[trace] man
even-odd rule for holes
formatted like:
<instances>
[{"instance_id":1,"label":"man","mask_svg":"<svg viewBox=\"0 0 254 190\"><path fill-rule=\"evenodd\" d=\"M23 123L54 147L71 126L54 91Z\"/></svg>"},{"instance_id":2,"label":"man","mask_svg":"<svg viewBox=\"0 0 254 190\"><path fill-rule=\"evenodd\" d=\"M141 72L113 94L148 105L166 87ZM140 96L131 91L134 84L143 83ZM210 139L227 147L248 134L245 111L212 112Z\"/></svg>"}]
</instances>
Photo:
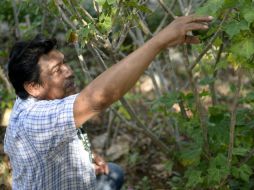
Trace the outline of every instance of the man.
<instances>
[{"instance_id":1,"label":"man","mask_svg":"<svg viewBox=\"0 0 254 190\"><path fill-rule=\"evenodd\" d=\"M55 189L92 189L99 188L99 179L96 180L96 174L107 174L103 176L108 176L112 169L100 158L94 159L94 164L90 161L88 151L86 151L80 142L76 130L78 128L89 119L103 110L122 97L135 83L156 55L163 49L167 47L185 43L199 43L199 39L194 36L188 36L187 33L193 30L205 30L208 28L207 23L211 21L212 17L203 17L187 16L178 18L138 49L122 60L104 72L77 94L73 94L74 86L73 73L69 66L65 64L63 54L54 48L55 44L54 40L35 39L29 42L19 42L15 44L10 54L10 58L8 68L9 74L9 78L14 87L18 97L15 103L5 138L5 152L9 155L13 171L13 189L44 189L48 190ZM104 189L117 188L112 186L109 188L106 184Z\"/></svg>"}]
</instances>

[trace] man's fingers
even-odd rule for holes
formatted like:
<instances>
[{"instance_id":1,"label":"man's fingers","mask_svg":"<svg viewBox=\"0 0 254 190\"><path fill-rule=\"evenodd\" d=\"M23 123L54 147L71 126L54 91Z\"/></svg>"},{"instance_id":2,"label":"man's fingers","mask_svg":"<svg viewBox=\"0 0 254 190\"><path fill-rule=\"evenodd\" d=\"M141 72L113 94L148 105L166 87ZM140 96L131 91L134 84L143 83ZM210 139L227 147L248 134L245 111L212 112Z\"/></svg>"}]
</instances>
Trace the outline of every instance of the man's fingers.
<instances>
[{"instance_id":1,"label":"man's fingers","mask_svg":"<svg viewBox=\"0 0 254 190\"><path fill-rule=\"evenodd\" d=\"M94 169L95 167L96 174L108 174L109 172L109 170L108 165L104 162L105 163L100 163L94 164Z\"/></svg>"},{"instance_id":2,"label":"man's fingers","mask_svg":"<svg viewBox=\"0 0 254 190\"><path fill-rule=\"evenodd\" d=\"M105 174L109 174L109 169L108 164L105 164L105 166L104 170Z\"/></svg>"},{"instance_id":3,"label":"man's fingers","mask_svg":"<svg viewBox=\"0 0 254 190\"><path fill-rule=\"evenodd\" d=\"M104 165L106 163L103 161L99 161L96 163L100 166Z\"/></svg>"},{"instance_id":4,"label":"man's fingers","mask_svg":"<svg viewBox=\"0 0 254 190\"><path fill-rule=\"evenodd\" d=\"M197 30L207 30L209 28L208 25L199 23L191 23L186 26L187 33L188 31Z\"/></svg>"},{"instance_id":5,"label":"man's fingers","mask_svg":"<svg viewBox=\"0 0 254 190\"><path fill-rule=\"evenodd\" d=\"M210 22L214 19L213 18L212 16L202 16L190 15L185 17L186 19L186 23L191 23L196 22L200 23L198 22Z\"/></svg>"}]
</instances>

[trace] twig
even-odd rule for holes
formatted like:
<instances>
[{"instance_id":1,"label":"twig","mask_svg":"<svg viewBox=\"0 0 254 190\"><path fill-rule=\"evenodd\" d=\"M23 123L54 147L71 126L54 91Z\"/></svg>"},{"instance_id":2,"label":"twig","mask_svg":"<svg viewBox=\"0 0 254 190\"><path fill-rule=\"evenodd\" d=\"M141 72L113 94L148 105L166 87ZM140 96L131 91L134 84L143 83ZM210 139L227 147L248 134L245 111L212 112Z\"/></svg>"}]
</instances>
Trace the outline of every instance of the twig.
<instances>
[{"instance_id":1,"label":"twig","mask_svg":"<svg viewBox=\"0 0 254 190\"><path fill-rule=\"evenodd\" d=\"M203 0L198 4L198 7L204 6L202 5L207 2L207 0Z\"/></svg>"},{"instance_id":2,"label":"twig","mask_svg":"<svg viewBox=\"0 0 254 190\"><path fill-rule=\"evenodd\" d=\"M167 14L165 14L162 20L159 25L156 29L154 33L152 34L155 35L158 33L160 32L158 31L162 31L161 30L164 26L167 20Z\"/></svg>"},{"instance_id":3,"label":"twig","mask_svg":"<svg viewBox=\"0 0 254 190\"><path fill-rule=\"evenodd\" d=\"M114 50L117 51L118 51L126 38L128 33L130 29L129 26L130 28L130 23L129 20L126 24L125 23L119 39L118 40L117 45L114 47L113 45Z\"/></svg>"},{"instance_id":4,"label":"twig","mask_svg":"<svg viewBox=\"0 0 254 190\"><path fill-rule=\"evenodd\" d=\"M95 21L93 17L85 10L87 9L85 9L81 6L79 6L79 9L91 20L94 24L95 22ZM72 1L71 0L71 2L72 2Z\"/></svg>"},{"instance_id":5,"label":"twig","mask_svg":"<svg viewBox=\"0 0 254 190\"><path fill-rule=\"evenodd\" d=\"M92 79L90 72L88 71L87 64L85 61L84 57L83 56L80 52L80 50L78 42L75 42L74 44L75 50L77 54L81 68L84 74L88 75L90 82Z\"/></svg>"},{"instance_id":6,"label":"twig","mask_svg":"<svg viewBox=\"0 0 254 190\"><path fill-rule=\"evenodd\" d=\"M211 90L212 103L213 105L217 105L218 101L216 95L215 86L215 82L213 81L209 84L210 92ZM213 76L214 80L217 74L217 72L216 67L220 60L223 49L223 43L222 43L217 54L215 62L214 69L214 70Z\"/></svg>"},{"instance_id":7,"label":"twig","mask_svg":"<svg viewBox=\"0 0 254 190\"><path fill-rule=\"evenodd\" d=\"M178 0L178 2L180 9L182 13L182 15L186 15L185 8L186 10L184 3L183 4L182 0Z\"/></svg>"},{"instance_id":8,"label":"twig","mask_svg":"<svg viewBox=\"0 0 254 190\"><path fill-rule=\"evenodd\" d=\"M193 5L193 0L190 0L186 9L186 11L185 15L189 15L191 12Z\"/></svg>"},{"instance_id":9,"label":"twig","mask_svg":"<svg viewBox=\"0 0 254 190\"><path fill-rule=\"evenodd\" d=\"M166 6L163 0L158 0L158 1L161 6L165 11L168 15L175 19L176 17L174 13Z\"/></svg>"},{"instance_id":10,"label":"twig","mask_svg":"<svg viewBox=\"0 0 254 190\"><path fill-rule=\"evenodd\" d=\"M63 11L59 3L59 1L55 1L56 5L57 9L58 7L59 12L61 15L61 16L66 23L74 30L76 30L76 27L72 22L66 15Z\"/></svg>"},{"instance_id":11,"label":"twig","mask_svg":"<svg viewBox=\"0 0 254 190\"><path fill-rule=\"evenodd\" d=\"M167 145L162 142L162 141L158 139L156 135L145 126L140 120L134 112L130 105L128 103L124 98L121 98L120 101L125 108L128 112L130 114L131 118L137 122L137 126L143 129L145 134L152 139L155 144L160 147L163 152L168 155L169 153L170 155L170 150L167 146Z\"/></svg>"},{"instance_id":12,"label":"twig","mask_svg":"<svg viewBox=\"0 0 254 190\"><path fill-rule=\"evenodd\" d=\"M238 69L237 73L238 73L237 89L236 90L233 101L231 110L230 127L230 138L228 152L228 167L230 168L232 164L232 155L234 144L235 129L236 121L236 113L238 105L238 101L240 94L242 83L242 73L241 69Z\"/></svg>"},{"instance_id":13,"label":"twig","mask_svg":"<svg viewBox=\"0 0 254 190\"><path fill-rule=\"evenodd\" d=\"M114 140L113 138L111 141L110 136L112 132L112 127L114 123L114 121L116 117L115 113L113 116L113 112L114 111L110 110L109 115L107 130L106 140L103 148L105 154L106 149L108 149L110 144L110 142L114 141Z\"/></svg>"},{"instance_id":14,"label":"twig","mask_svg":"<svg viewBox=\"0 0 254 190\"><path fill-rule=\"evenodd\" d=\"M12 6L14 18L15 26L15 30L16 38L19 39L21 38L21 33L19 27L19 21L17 13L16 1L14 0L12 0Z\"/></svg>"},{"instance_id":15,"label":"twig","mask_svg":"<svg viewBox=\"0 0 254 190\"><path fill-rule=\"evenodd\" d=\"M151 69L153 68L148 68L148 74L152 81L155 91L155 92L157 96L157 97L161 97L162 95L161 90L160 92L159 84L158 86L157 81L155 77L155 72Z\"/></svg>"},{"instance_id":16,"label":"twig","mask_svg":"<svg viewBox=\"0 0 254 190\"><path fill-rule=\"evenodd\" d=\"M134 123L127 120L121 115L119 114L115 108L111 106L109 109L113 111L116 116L123 122L128 125L132 127L130 128L134 128L135 130L140 132L143 131L141 128L136 127Z\"/></svg>"},{"instance_id":17,"label":"twig","mask_svg":"<svg viewBox=\"0 0 254 190\"><path fill-rule=\"evenodd\" d=\"M173 62L171 61L169 62L172 63L168 65L170 65L170 68L172 76L172 84L173 88L176 93L179 93L179 85L176 74L176 68ZM181 113L184 119L185 118L187 120L189 119L186 112L183 99L180 97L179 97L180 99L178 103L180 108ZM164 59L166 59L165 57L164 55ZM170 49L169 52L170 54Z\"/></svg>"},{"instance_id":18,"label":"twig","mask_svg":"<svg viewBox=\"0 0 254 190\"><path fill-rule=\"evenodd\" d=\"M46 9L44 9L42 18L41 23L40 32L42 33L44 30L45 25L46 21L45 22L46 18Z\"/></svg>"},{"instance_id":19,"label":"twig","mask_svg":"<svg viewBox=\"0 0 254 190\"><path fill-rule=\"evenodd\" d=\"M151 37L152 37L152 33L148 27L147 24L143 18L138 14L139 20L140 25L142 30L145 34L150 36Z\"/></svg>"},{"instance_id":20,"label":"twig","mask_svg":"<svg viewBox=\"0 0 254 190\"><path fill-rule=\"evenodd\" d=\"M98 18L100 14L100 9L98 3L94 0L93 1L93 5L95 12L96 10L97 16Z\"/></svg>"}]
</instances>

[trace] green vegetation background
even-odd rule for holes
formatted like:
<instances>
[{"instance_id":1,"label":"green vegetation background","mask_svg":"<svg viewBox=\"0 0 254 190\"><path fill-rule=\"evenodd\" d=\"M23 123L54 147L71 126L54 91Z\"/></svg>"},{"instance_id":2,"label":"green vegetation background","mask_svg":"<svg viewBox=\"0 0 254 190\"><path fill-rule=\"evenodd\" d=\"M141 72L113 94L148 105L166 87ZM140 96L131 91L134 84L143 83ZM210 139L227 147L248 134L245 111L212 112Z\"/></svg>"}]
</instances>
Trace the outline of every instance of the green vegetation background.
<instances>
[{"instance_id":1,"label":"green vegetation background","mask_svg":"<svg viewBox=\"0 0 254 190\"><path fill-rule=\"evenodd\" d=\"M0 118L3 119L15 100L15 94L7 79L6 67L8 60L8 53L14 42L20 39L30 39L39 33L59 39L59 47L66 55L67 61L74 70L77 84L81 88L103 71L123 58L141 45L177 16L193 14L204 15L212 15L214 19L208 31L200 33L196 32L188 35L198 35L203 43L193 46L185 45L167 49L160 53L132 90L122 99L113 105L102 114L88 122L86 126L94 148L109 160L114 161L123 166L126 172L126 183L124 189L146 190L161 189L235 189L254 189L254 177L253 173L254 163L254 126L253 117L254 95L253 91L254 45L254 0L89 0L0 0ZM6 189L11 188L11 169L7 157L3 152L3 139L6 125L1 122L0 130L1 134L0 157L0 187Z\"/></svg>"}]
</instances>

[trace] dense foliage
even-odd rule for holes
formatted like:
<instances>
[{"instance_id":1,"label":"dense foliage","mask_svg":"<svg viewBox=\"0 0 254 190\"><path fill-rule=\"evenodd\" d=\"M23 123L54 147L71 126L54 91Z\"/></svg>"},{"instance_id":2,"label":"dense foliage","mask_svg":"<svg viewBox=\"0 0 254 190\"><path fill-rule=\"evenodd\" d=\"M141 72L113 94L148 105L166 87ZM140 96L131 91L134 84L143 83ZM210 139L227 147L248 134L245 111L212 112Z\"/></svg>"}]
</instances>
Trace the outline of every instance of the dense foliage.
<instances>
[{"instance_id":1,"label":"dense foliage","mask_svg":"<svg viewBox=\"0 0 254 190\"><path fill-rule=\"evenodd\" d=\"M12 12L14 8L13 1L4 0L0 2L1 8L0 25L7 21L12 35L1 36L2 45L0 51L1 66L0 91L0 111L11 106L9 102L13 99L13 93L9 88L4 69L7 61L7 54L14 35L17 39L30 37L40 32L48 36L54 36L58 38L76 74L77 83L82 87L104 70L118 61L140 46L167 24L171 22L175 16L193 14L204 15L211 14L214 18L207 32L193 32L194 36L198 34L202 42L200 45L186 45L168 49L160 53L135 87L122 99L104 113L104 119L109 138L107 147L114 143L117 135L125 134L130 137L128 143L131 148L117 160L125 166L127 174L126 188L147 189L253 189L254 145L253 121L254 97L253 89L254 33L254 2L250 0L209 0L205 1L197 0L190 1L184 0L87 0L36 0L16 1L19 12L16 16Z\"/></svg>"}]
</instances>

